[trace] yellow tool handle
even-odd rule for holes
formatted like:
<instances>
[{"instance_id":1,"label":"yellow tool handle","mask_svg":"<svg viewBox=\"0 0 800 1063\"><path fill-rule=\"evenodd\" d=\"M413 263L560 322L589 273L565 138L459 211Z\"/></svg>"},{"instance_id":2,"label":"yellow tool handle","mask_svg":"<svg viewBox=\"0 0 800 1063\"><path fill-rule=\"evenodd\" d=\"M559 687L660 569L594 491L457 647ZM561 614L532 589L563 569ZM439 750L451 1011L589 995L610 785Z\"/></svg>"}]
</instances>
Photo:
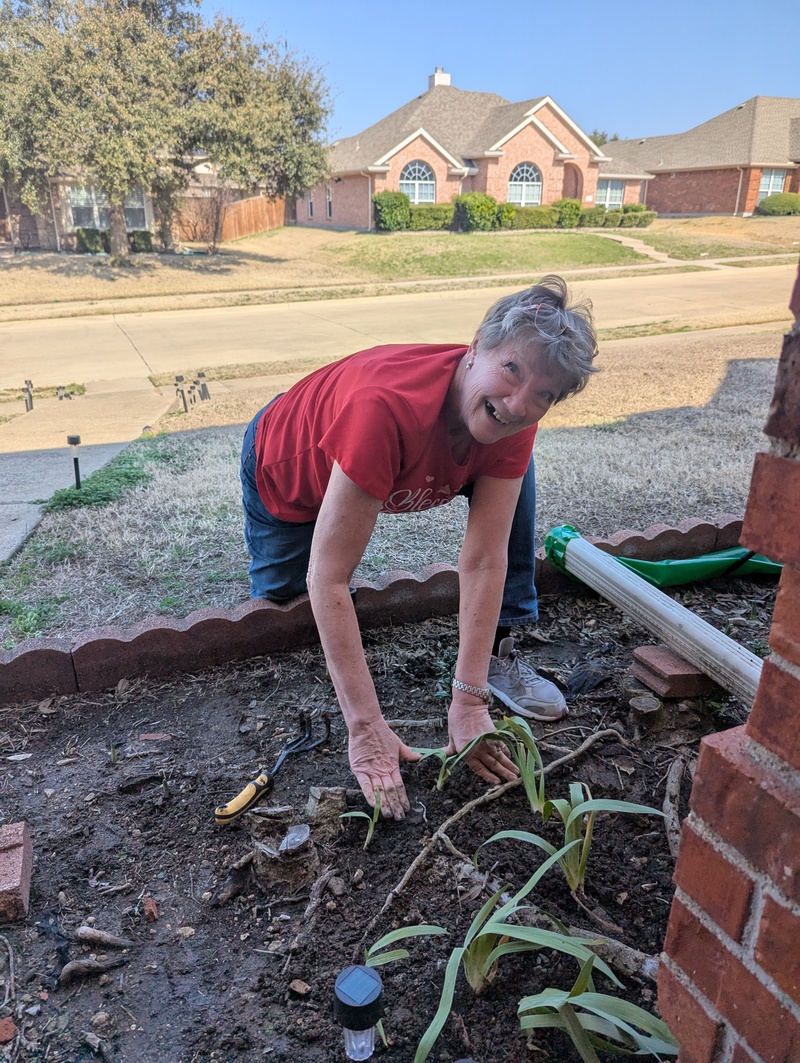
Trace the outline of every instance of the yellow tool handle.
<instances>
[{"instance_id":1,"label":"yellow tool handle","mask_svg":"<svg viewBox=\"0 0 800 1063\"><path fill-rule=\"evenodd\" d=\"M226 824L231 822L254 806L260 799L271 791L274 785L274 775L265 770L254 780L248 783L242 791L228 803L215 809L215 819L218 824Z\"/></svg>"}]
</instances>

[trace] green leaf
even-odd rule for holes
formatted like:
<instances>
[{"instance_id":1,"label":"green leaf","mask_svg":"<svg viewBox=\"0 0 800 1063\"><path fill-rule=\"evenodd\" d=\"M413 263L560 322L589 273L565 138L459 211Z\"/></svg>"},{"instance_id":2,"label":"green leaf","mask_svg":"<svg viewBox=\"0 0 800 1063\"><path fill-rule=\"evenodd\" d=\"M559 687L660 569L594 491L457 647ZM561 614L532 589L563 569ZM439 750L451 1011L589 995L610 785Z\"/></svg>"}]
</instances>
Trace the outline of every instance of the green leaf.
<instances>
[{"instance_id":1,"label":"green leaf","mask_svg":"<svg viewBox=\"0 0 800 1063\"><path fill-rule=\"evenodd\" d=\"M507 924L495 919L488 922L484 929L484 933L494 933L520 941L524 941L541 948L549 948L572 956L583 963L592 955L589 946L593 943L590 939L567 937L557 933L539 928ZM622 984L605 962L599 958L595 957L597 968L618 986Z\"/></svg>"},{"instance_id":2,"label":"green leaf","mask_svg":"<svg viewBox=\"0 0 800 1063\"><path fill-rule=\"evenodd\" d=\"M370 967L375 967L406 958L410 955L408 951L404 949L398 949L387 952L378 954L370 954L365 961L365 966Z\"/></svg>"},{"instance_id":3,"label":"green leaf","mask_svg":"<svg viewBox=\"0 0 800 1063\"><path fill-rule=\"evenodd\" d=\"M570 992L569 997L572 998L585 992L592 979L592 969L596 958L593 954L585 961L577 978Z\"/></svg>"},{"instance_id":4,"label":"green leaf","mask_svg":"<svg viewBox=\"0 0 800 1063\"><path fill-rule=\"evenodd\" d=\"M367 951L367 956L371 956L376 952L398 941L420 936L439 935L447 933L445 929L437 925L423 924L417 924L396 929L379 938Z\"/></svg>"},{"instance_id":5,"label":"green leaf","mask_svg":"<svg viewBox=\"0 0 800 1063\"><path fill-rule=\"evenodd\" d=\"M441 998L435 1015L420 1041L414 1056L413 1063L425 1063L449 1015L454 995L458 969L465 951L463 947L457 947L451 954L447 964Z\"/></svg>"},{"instance_id":6,"label":"green leaf","mask_svg":"<svg viewBox=\"0 0 800 1063\"><path fill-rule=\"evenodd\" d=\"M486 901L474 918L468 930L464 940L465 947L469 947L473 939L489 916L494 906L505 891L506 887L501 887L493 896Z\"/></svg>"},{"instance_id":7,"label":"green leaf","mask_svg":"<svg viewBox=\"0 0 800 1063\"><path fill-rule=\"evenodd\" d=\"M592 799L574 806L566 821L567 828L577 819L587 813L600 811L637 814L650 814L663 816L663 812L651 807L618 800Z\"/></svg>"},{"instance_id":8,"label":"green leaf","mask_svg":"<svg viewBox=\"0 0 800 1063\"><path fill-rule=\"evenodd\" d=\"M564 1004L559 1010L559 1014L565 1024L565 1028L580 1056L583 1063L601 1063L588 1037L572 1007L568 1004Z\"/></svg>"},{"instance_id":9,"label":"green leaf","mask_svg":"<svg viewBox=\"0 0 800 1063\"><path fill-rule=\"evenodd\" d=\"M527 831L517 830L504 830L493 835L488 839L482 843L481 848L486 845L499 840L515 840L520 841L534 845L542 849L550 855L556 854L557 850L553 845L540 836Z\"/></svg>"}]
</instances>

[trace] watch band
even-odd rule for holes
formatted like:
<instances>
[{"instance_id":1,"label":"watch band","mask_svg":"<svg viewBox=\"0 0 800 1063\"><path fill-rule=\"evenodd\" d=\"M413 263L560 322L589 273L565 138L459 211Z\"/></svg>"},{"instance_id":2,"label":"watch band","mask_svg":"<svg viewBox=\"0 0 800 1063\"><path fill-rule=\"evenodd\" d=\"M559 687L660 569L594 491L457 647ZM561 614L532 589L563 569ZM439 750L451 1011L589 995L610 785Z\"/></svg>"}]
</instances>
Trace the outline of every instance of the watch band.
<instances>
[{"instance_id":1,"label":"watch band","mask_svg":"<svg viewBox=\"0 0 800 1063\"><path fill-rule=\"evenodd\" d=\"M492 697L492 691L488 688L482 688L461 682L461 681L453 677L452 684L453 688L472 695L485 702L487 705L491 703Z\"/></svg>"}]
</instances>

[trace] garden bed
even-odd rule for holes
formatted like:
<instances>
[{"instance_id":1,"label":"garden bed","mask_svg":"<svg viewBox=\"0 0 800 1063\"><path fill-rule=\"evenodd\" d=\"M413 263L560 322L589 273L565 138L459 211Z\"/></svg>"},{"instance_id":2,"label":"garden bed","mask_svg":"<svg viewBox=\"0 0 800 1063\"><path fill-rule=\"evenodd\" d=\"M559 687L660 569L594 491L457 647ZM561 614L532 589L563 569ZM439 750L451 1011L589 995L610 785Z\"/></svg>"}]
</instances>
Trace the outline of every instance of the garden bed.
<instances>
[{"instance_id":1,"label":"garden bed","mask_svg":"<svg viewBox=\"0 0 800 1063\"><path fill-rule=\"evenodd\" d=\"M379 822L367 851L365 819L348 819L327 839L312 823L319 865L307 881L266 890L256 885L246 864L231 878L232 867L253 849L248 817L221 828L212 814L276 755L296 730L301 712L333 714L330 742L286 762L273 794L258 807L292 806L297 823L304 821L311 786L354 786L346 763L346 735L318 649L240 663L165 683L123 680L116 691L63 697L2 711L2 822L28 821L35 854L30 910L26 923L5 929L14 975L3 958L6 993L15 993L0 1014L12 1017L17 1029L6 1058L51 1063L104 1059L116 1063L204 1063L208 1061L319 1063L342 1060L341 1035L330 1014L335 974L392 928L415 923L441 924L448 934L408 942L411 958L383 967L388 1045L375 1058L408 1063L436 1009L448 957L496 882L520 887L544 855L518 842L500 841L480 851L477 879L462 861L501 828L533 830L558 843L554 822L541 828L520 786L466 814L435 847L383 915L379 914L388 896L436 829L463 805L487 792L485 785L464 766L438 791L436 758L403 769L413 811L401 824ZM546 763L569 754L599 732L606 734L546 780L550 796L567 797L569 782L584 781L595 796L662 806L668 771L678 756L686 761L680 810L685 814L692 765L701 735L742 723L745 711L729 696L666 705L655 726L647 731L629 707L632 649L653 639L607 603L591 598L544 600L546 621L523 638L523 651L570 694L571 716L552 726L533 724ZM661 817L599 814L587 877L587 901L627 945L651 955L661 950L672 892L673 861ZM478 997L460 976L452 1013L430 1058L445 1062L471 1055L479 1063L531 1060L567 1062L579 1059L565 1033L537 1031L529 1043L520 1031L515 1009L520 998L551 985L570 987L579 970L575 961L543 950L504 957L495 981ZM384 713L410 745L442 746L447 684L458 638L454 619L366 633L366 650ZM773 597L772 584L727 579L677 593L686 606L759 652L766 648ZM576 905L557 867L545 876L529 899L545 912L594 936L603 928ZM599 975L596 987L655 1010L655 985L644 977L625 977L620 991ZM91 956L124 959L123 965L60 985L63 963ZM131 940L125 952L74 942L76 928L87 925ZM350 808L361 808L359 795L349 793Z\"/></svg>"}]
</instances>

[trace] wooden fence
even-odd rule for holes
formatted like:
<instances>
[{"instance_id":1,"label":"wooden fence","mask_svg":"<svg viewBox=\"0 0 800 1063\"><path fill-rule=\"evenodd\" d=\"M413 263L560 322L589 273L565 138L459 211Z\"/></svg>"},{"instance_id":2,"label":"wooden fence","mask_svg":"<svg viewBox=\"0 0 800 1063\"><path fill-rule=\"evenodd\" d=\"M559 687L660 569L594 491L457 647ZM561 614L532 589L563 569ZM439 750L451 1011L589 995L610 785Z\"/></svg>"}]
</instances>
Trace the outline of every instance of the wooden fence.
<instances>
[{"instance_id":1,"label":"wooden fence","mask_svg":"<svg viewBox=\"0 0 800 1063\"><path fill-rule=\"evenodd\" d=\"M179 240L191 242L210 242L214 227L214 220L219 209L223 210L221 242L226 242L257 233L281 227L285 224L286 203L283 198L272 200L262 196L258 196L221 205L213 196L205 197L183 197L180 202L177 224Z\"/></svg>"}]
</instances>

